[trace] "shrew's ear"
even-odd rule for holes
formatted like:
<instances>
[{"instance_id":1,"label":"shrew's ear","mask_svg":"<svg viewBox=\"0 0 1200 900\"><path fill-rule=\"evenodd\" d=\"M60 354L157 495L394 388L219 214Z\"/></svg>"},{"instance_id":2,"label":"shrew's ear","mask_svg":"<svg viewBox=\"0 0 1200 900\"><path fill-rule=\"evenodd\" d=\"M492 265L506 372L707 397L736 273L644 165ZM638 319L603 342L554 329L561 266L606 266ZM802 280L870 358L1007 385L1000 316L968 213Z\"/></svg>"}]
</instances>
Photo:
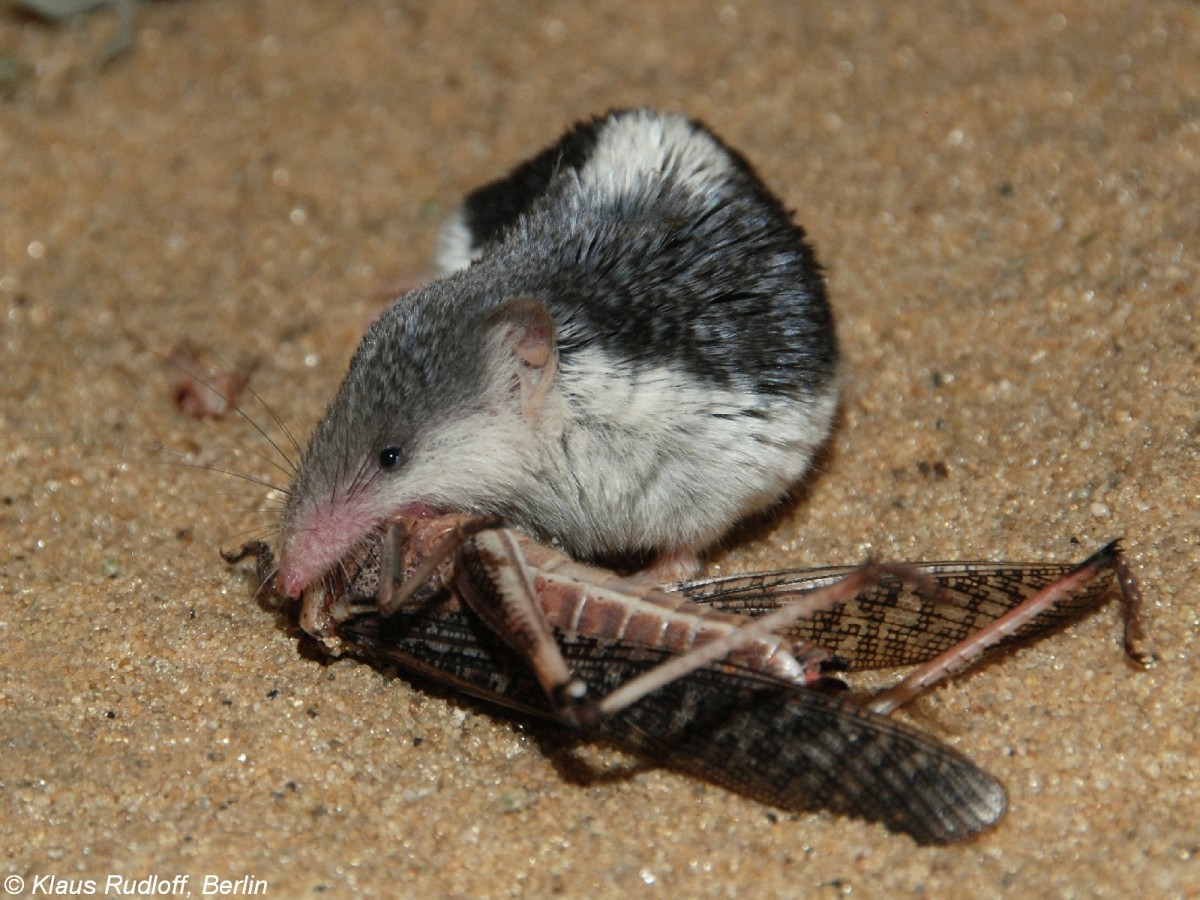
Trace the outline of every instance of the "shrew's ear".
<instances>
[{"instance_id":1,"label":"shrew's ear","mask_svg":"<svg viewBox=\"0 0 1200 900\"><path fill-rule=\"evenodd\" d=\"M516 384L525 417L535 418L539 415L556 373L558 355L555 323L545 306L540 300L530 297L520 297L508 301L488 312L482 323L484 328L496 334L515 369Z\"/></svg>"}]
</instances>

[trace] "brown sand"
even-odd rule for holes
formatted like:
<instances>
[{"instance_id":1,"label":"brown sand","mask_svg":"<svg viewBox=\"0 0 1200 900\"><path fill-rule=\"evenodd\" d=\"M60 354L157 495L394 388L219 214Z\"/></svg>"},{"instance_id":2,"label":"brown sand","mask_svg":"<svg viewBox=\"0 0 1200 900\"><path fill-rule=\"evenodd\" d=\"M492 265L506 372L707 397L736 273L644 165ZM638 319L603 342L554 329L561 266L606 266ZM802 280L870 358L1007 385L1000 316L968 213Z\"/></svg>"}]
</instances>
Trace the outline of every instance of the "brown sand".
<instances>
[{"instance_id":1,"label":"brown sand","mask_svg":"<svg viewBox=\"0 0 1200 900\"><path fill-rule=\"evenodd\" d=\"M3 384L0 388L0 707L3 876L104 879L188 876L265 879L269 896L636 894L774 896L1180 896L1200 891L1200 787L1195 670L1198 501L1197 249L1200 245L1200 7L1190 2L839 4L519 4L196 0L140 6L136 50L105 70L96 67L115 20L103 12L61 29L2 14L0 48L25 66L0 102ZM207 464L282 481L272 451L245 420L190 420L172 406L169 352L185 338L231 361L258 357L252 387L302 436L324 406L385 286L425 272L437 223L461 193L541 147L576 117L635 103L699 115L751 158L808 228L829 273L848 370L843 420L803 503L718 561L721 570L850 562L873 557L1074 559L1122 534L1147 586L1151 634L1162 664L1142 674L1122 662L1115 604L1059 635L933 694L917 710L921 724L1007 782L1012 807L1000 827L968 845L926 850L882 828L825 814L792 816L682 776L650 768L580 786L560 743L474 705L355 663L313 659L216 553L271 528L265 489L203 470ZM585 761L625 765L615 753L584 749Z\"/></svg>"}]
</instances>

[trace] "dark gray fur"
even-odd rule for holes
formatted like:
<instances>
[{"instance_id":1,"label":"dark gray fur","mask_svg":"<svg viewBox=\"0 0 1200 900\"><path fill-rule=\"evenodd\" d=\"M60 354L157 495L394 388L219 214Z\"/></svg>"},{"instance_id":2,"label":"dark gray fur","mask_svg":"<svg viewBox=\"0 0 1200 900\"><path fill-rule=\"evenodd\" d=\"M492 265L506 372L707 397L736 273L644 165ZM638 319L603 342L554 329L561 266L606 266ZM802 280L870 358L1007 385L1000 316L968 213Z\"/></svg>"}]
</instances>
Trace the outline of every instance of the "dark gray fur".
<instances>
[{"instance_id":1,"label":"dark gray fur","mask_svg":"<svg viewBox=\"0 0 1200 900\"><path fill-rule=\"evenodd\" d=\"M676 363L703 380L781 394L815 390L832 378L837 358L833 319L826 299L824 280L803 230L768 190L745 159L696 122L691 124L717 142L735 166L710 182L708 197L698 198L673 189L668 177L655 194L591 209L581 202L573 176L588 160L599 132L616 113L576 125L558 142L506 176L471 193L462 206L475 251L496 254L498 268L516 277L505 282L509 297L526 291L544 299L557 321L578 323L580 337L575 345L559 344L563 354L587 341L632 364Z\"/></svg>"}]
</instances>

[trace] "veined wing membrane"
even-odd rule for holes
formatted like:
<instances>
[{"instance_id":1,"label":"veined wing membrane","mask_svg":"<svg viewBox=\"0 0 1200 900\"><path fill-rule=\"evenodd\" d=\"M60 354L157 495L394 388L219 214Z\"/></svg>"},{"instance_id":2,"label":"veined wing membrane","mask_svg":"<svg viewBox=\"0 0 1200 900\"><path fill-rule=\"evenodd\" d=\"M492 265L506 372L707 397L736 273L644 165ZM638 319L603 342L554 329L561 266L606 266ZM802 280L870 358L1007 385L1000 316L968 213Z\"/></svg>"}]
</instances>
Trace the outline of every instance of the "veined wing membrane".
<instances>
[{"instance_id":1,"label":"veined wing membrane","mask_svg":"<svg viewBox=\"0 0 1200 900\"><path fill-rule=\"evenodd\" d=\"M854 670L912 665L930 660L1003 616L1032 594L1078 568L1073 564L967 562L932 562L913 565L939 589L934 597L921 596L916 585L888 575L844 604L795 623L787 631L788 637L825 647L838 655ZM755 617L763 615L845 577L857 567L830 567L727 576L682 584L675 587L692 601ZM1113 581L1112 572L1105 571L1071 597L1051 607L996 646L1007 646L1053 630L1101 602Z\"/></svg>"},{"instance_id":2,"label":"veined wing membrane","mask_svg":"<svg viewBox=\"0 0 1200 900\"><path fill-rule=\"evenodd\" d=\"M656 761L784 809L797 810L827 809L880 822L923 843L942 843L966 838L990 825L1002 815L1006 801L1001 784L957 752L905 724L863 710L834 693L798 688L737 666L719 663L682 677L599 723L597 733ZM368 612L339 625L338 633L362 658L429 674L492 702L551 719L555 718L529 666L471 614L451 603L398 612L387 620ZM601 696L668 657L667 653L631 643L558 632L556 638L571 669Z\"/></svg>"}]
</instances>

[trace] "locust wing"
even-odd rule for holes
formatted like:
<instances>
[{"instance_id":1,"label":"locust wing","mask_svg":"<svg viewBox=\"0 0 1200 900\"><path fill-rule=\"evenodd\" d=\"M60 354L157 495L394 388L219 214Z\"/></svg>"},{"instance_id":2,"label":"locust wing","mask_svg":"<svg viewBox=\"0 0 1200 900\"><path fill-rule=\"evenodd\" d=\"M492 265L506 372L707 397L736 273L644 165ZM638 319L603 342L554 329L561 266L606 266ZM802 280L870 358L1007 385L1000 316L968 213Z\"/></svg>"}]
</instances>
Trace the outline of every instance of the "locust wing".
<instances>
[{"instance_id":1,"label":"locust wing","mask_svg":"<svg viewBox=\"0 0 1200 900\"><path fill-rule=\"evenodd\" d=\"M700 669L664 687L598 724L598 734L656 761L789 811L825 809L880 822L923 843L943 843L964 839L994 823L1004 812L1006 800L1002 786L960 754L908 725L862 710L833 692L799 688L735 666L721 664ZM555 718L527 664L493 635L475 616L449 600L406 608L385 620L369 611L339 625L338 634L350 651L375 664L393 664L427 675L484 699L544 718ZM669 654L631 643L558 632L557 638L569 667L600 696L664 660Z\"/></svg>"},{"instance_id":2,"label":"locust wing","mask_svg":"<svg viewBox=\"0 0 1200 900\"><path fill-rule=\"evenodd\" d=\"M848 602L795 623L785 631L789 637L829 649L856 671L919 664L935 657L986 627L1041 589L1076 570L1076 564L965 562L914 563L913 567L937 587L935 596L921 595L915 584L887 574ZM692 601L756 618L854 573L856 567L831 567L727 576L683 584L675 587ZM1052 606L996 646L1003 647L1053 631L1100 603L1108 594L1114 578L1107 570L1077 593ZM1100 552L1116 553L1115 543Z\"/></svg>"}]
</instances>

